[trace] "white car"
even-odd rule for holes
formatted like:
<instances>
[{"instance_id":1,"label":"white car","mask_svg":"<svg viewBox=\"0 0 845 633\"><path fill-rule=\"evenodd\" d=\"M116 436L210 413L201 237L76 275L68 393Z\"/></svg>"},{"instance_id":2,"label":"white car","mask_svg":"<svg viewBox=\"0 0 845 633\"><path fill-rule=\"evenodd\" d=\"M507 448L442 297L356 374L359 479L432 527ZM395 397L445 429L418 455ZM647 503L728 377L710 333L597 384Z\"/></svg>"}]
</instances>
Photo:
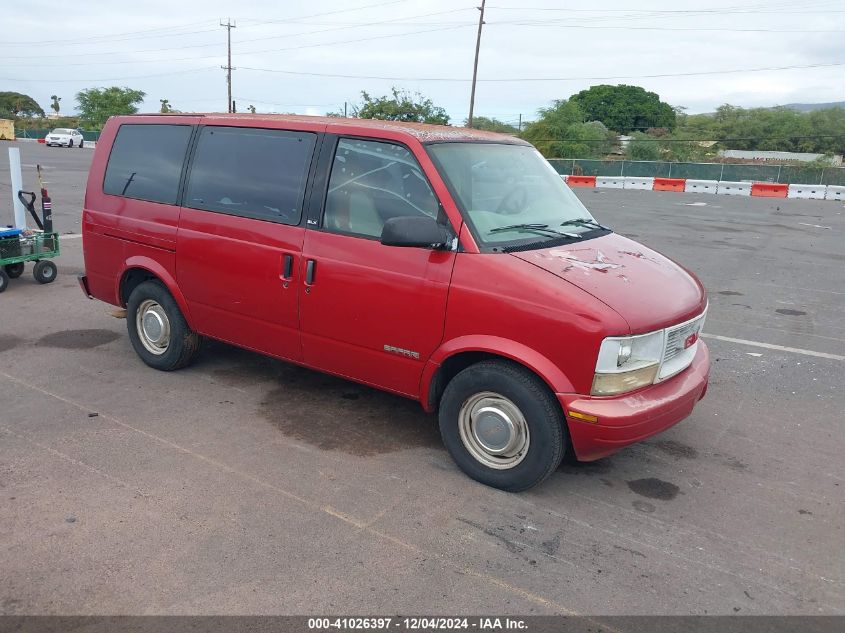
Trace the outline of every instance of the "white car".
<instances>
[{"instance_id":1,"label":"white car","mask_svg":"<svg viewBox=\"0 0 845 633\"><path fill-rule=\"evenodd\" d=\"M84 147L84 140L83 136L79 130L66 128L56 128L49 133L45 138L45 144L49 146L80 147Z\"/></svg>"}]
</instances>

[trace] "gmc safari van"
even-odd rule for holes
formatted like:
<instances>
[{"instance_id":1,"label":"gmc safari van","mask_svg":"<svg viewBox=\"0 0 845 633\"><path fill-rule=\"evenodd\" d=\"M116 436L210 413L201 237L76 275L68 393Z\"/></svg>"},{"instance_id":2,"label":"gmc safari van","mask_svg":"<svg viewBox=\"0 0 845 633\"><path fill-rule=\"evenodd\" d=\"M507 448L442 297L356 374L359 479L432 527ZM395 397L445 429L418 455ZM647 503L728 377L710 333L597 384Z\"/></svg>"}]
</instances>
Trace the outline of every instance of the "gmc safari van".
<instances>
[{"instance_id":1,"label":"gmc safari van","mask_svg":"<svg viewBox=\"0 0 845 633\"><path fill-rule=\"evenodd\" d=\"M709 350L699 338L707 307L706 293L695 276L670 260L597 222L544 158L528 143L509 136L458 128L354 119L217 114L213 115L142 115L110 118L96 146L83 209L85 271L79 282L86 295L127 309L128 336L144 363L165 372L189 365L205 336L417 400L427 412L437 412L443 443L463 471L482 483L509 491L522 491L548 478L568 452L581 461L595 460L664 430L687 417L708 388Z\"/></svg>"}]
</instances>

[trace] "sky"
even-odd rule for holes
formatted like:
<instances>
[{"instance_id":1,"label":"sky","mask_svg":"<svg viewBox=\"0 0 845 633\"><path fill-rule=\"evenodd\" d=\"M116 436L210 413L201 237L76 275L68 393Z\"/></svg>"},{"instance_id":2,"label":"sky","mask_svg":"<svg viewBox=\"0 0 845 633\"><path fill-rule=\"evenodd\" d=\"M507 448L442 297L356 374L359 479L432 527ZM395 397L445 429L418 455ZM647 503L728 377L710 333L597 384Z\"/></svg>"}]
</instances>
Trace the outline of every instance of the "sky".
<instances>
[{"instance_id":1,"label":"sky","mask_svg":"<svg viewBox=\"0 0 845 633\"><path fill-rule=\"evenodd\" d=\"M49 113L50 95L61 96L62 113L73 113L76 93L89 87L126 86L147 93L141 112L159 111L161 98L180 111L226 111L226 29L219 23L232 20L233 95L239 112L254 104L258 111L321 114L360 102L361 90L380 97L393 87L421 93L446 110L456 125L467 118L480 0L314 0L303 2L256 0L237 3L214 0L147 0L135 4L98 0L5 2L2 9L4 24L0 48L0 90L29 94ZM753 0L641 1L594 0L593 4L546 0L487 0L481 45L475 113L513 123L535 119L538 109L596 84L634 84L658 93L662 100L693 113L709 112L724 103L747 107L845 100L845 4L842 0L770 1Z\"/></svg>"}]
</instances>

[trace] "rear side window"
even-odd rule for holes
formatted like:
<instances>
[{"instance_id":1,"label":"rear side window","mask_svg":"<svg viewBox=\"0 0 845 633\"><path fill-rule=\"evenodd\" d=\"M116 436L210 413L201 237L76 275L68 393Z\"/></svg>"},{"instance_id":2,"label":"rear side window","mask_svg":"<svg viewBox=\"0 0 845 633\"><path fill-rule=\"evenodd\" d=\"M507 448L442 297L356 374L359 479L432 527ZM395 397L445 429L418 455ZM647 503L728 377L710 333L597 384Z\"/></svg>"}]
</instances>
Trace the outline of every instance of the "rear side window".
<instances>
[{"instance_id":1,"label":"rear side window","mask_svg":"<svg viewBox=\"0 0 845 633\"><path fill-rule=\"evenodd\" d=\"M103 193L168 204L176 204L182 168L192 129L189 125L125 124L120 127L112 147L106 171L103 187Z\"/></svg>"},{"instance_id":2,"label":"rear side window","mask_svg":"<svg viewBox=\"0 0 845 633\"><path fill-rule=\"evenodd\" d=\"M208 126L202 129L193 160L183 206L287 224L298 224L301 216L306 180L316 141L315 133L249 128Z\"/></svg>"}]
</instances>

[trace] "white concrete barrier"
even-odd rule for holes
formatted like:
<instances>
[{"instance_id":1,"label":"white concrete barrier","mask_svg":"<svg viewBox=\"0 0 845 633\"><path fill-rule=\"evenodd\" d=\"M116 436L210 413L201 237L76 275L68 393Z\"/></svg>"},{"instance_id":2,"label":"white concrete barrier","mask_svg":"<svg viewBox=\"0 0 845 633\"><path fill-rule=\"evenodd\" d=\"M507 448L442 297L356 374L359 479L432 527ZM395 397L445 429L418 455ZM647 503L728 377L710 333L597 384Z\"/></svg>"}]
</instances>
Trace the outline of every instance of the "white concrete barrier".
<instances>
[{"instance_id":1,"label":"white concrete barrier","mask_svg":"<svg viewBox=\"0 0 845 633\"><path fill-rule=\"evenodd\" d=\"M826 185L789 184L788 198L811 199L824 199L826 192Z\"/></svg>"},{"instance_id":2,"label":"white concrete barrier","mask_svg":"<svg viewBox=\"0 0 845 633\"><path fill-rule=\"evenodd\" d=\"M611 188L622 189L624 186L624 178L620 177L604 177L600 176L596 178L596 188Z\"/></svg>"},{"instance_id":3,"label":"white concrete barrier","mask_svg":"<svg viewBox=\"0 0 845 633\"><path fill-rule=\"evenodd\" d=\"M726 181L718 181L717 194L741 196L750 196L751 194L752 183L748 182Z\"/></svg>"},{"instance_id":4,"label":"white concrete barrier","mask_svg":"<svg viewBox=\"0 0 845 633\"><path fill-rule=\"evenodd\" d=\"M623 188L626 189L651 190L653 189L654 177L625 177L622 179L624 183Z\"/></svg>"},{"instance_id":5,"label":"white concrete barrier","mask_svg":"<svg viewBox=\"0 0 845 633\"><path fill-rule=\"evenodd\" d=\"M690 193L690 192L697 193L708 193L713 194L717 193L719 182L714 180L697 180L687 179L685 185L685 192Z\"/></svg>"},{"instance_id":6,"label":"white concrete barrier","mask_svg":"<svg viewBox=\"0 0 845 633\"><path fill-rule=\"evenodd\" d=\"M826 190L825 200L834 200L845 201L845 186L840 186L828 185Z\"/></svg>"}]
</instances>

